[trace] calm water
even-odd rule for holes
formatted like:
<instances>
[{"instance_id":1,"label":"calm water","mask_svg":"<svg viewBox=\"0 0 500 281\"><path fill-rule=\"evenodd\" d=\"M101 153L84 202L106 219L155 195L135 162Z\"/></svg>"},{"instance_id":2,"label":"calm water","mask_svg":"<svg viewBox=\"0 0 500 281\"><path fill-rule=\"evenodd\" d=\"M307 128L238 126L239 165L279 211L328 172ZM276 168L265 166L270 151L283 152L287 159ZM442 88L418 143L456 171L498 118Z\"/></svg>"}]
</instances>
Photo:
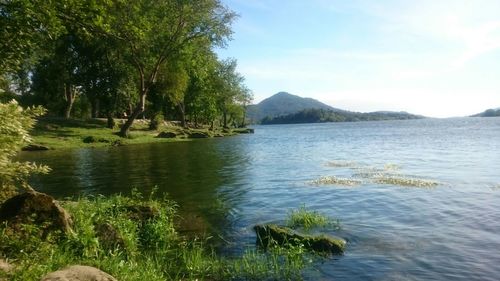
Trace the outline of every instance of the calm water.
<instances>
[{"instance_id":1,"label":"calm water","mask_svg":"<svg viewBox=\"0 0 500 281\"><path fill-rule=\"evenodd\" d=\"M500 118L457 119L318 124L314 125L281 125L257 127L255 135L181 143L142 145L113 148L46 152L23 154L22 158L46 164L53 168L51 175L32 179L38 189L60 197L88 194L127 193L132 186L148 192L154 186L167 193L180 204L187 228L219 235L225 239L228 253L233 253L254 244L255 238L252 227L256 223L282 221L288 212L304 203L310 208L341 220L342 230L331 233L349 240L345 255L322 260L304 278L313 280L500 280L500 151ZM440 182L433 189L381 184L365 179L362 185L351 187L329 185L315 186L308 182L324 176L351 177L357 173L388 165L399 167L398 174ZM337 163L354 162L350 167L332 167L327 164L332 161Z\"/></svg>"}]
</instances>

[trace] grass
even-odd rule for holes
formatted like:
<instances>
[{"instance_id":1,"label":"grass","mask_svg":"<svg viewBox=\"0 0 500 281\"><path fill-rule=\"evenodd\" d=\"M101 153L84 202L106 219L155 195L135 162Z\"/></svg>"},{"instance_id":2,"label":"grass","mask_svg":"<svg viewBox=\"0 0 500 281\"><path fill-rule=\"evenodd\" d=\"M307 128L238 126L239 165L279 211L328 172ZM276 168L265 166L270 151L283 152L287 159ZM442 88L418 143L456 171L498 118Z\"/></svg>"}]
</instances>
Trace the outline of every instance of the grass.
<instances>
[{"instance_id":1,"label":"grass","mask_svg":"<svg viewBox=\"0 0 500 281\"><path fill-rule=\"evenodd\" d=\"M61 149L91 147L97 147L121 145L149 143L171 142L180 141L188 141L187 137L182 133L189 132L198 132L214 136L226 136L238 134L237 130L231 130L227 131L218 130L211 132L208 128L194 129L186 130L178 126L163 123L158 130L149 130L149 121L140 119L135 121L131 129L129 138L122 138L115 134L119 131L118 127L112 129L106 128L106 119L92 119L84 120L74 119L52 118L45 117L38 120L37 124L31 133L35 143L41 145L49 147L51 149ZM164 131L175 132L180 135L175 138L156 138L159 133ZM119 123L123 123L125 120L115 120Z\"/></svg>"},{"instance_id":2,"label":"grass","mask_svg":"<svg viewBox=\"0 0 500 281\"><path fill-rule=\"evenodd\" d=\"M264 252L256 249L249 249L239 256L230 258L218 256L204 240L184 238L175 231L174 223L177 218L175 203L166 199L143 198L140 194L135 193L128 197L122 196L81 198L76 201L62 202L63 206L73 217L73 233L69 234L53 233L42 240L40 233L40 229L32 225L24 225L22 235L12 231L5 225L0 225L0 259L4 259L15 266L15 270L8 275L0 271L0 279L5 278L12 281L23 280L39 280L48 273L75 264L94 266L110 274L121 281L151 280L301 280L301 272L310 262L301 247L278 247ZM97 234L96 225L100 223L108 223L116 229L124 243L108 244ZM157 215L152 219L142 221L132 217L127 210L128 206L148 206L158 210Z\"/></svg>"},{"instance_id":3,"label":"grass","mask_svg":"<svg viewBox=\"0 0 500 281\"><path fill-rule=\"evenodd\" d=\"M326 216L316 211L311 211L306 208L305 203L297 209L289 212L286 220L286 224L288 227L295 228L301 227L307 230L316 227L321 227L334 226L335 228L339 228L340 224L338 220L333 220Z\"/></svg>"}]
</instances>

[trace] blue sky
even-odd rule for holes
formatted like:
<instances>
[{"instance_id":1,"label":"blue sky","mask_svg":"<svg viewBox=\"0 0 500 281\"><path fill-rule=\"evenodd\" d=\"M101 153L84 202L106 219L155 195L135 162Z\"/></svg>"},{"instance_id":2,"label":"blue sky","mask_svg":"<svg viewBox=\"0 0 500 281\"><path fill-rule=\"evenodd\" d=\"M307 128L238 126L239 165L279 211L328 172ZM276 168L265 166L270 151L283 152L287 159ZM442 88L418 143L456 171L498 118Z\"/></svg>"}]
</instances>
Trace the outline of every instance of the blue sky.
<instances>
[{"instance_id":1,"label":"blue sky","mask_svg":"<svg viewBox=\"0 0 500 281\"><path fill-rule=\"evenodd\" d=\"M234 36L227 49L217 51L221 57L232 57L238 60L238 71L245 76L247 86L253 91L256 103L280 91L286 91L303 97L312 97L335 107L356 111L401 110L433 117L445 117L469 115L500 105L500 0L281 0L223 0L229 7L240 15L234 26Z\"/></svg>"}]
</instances>

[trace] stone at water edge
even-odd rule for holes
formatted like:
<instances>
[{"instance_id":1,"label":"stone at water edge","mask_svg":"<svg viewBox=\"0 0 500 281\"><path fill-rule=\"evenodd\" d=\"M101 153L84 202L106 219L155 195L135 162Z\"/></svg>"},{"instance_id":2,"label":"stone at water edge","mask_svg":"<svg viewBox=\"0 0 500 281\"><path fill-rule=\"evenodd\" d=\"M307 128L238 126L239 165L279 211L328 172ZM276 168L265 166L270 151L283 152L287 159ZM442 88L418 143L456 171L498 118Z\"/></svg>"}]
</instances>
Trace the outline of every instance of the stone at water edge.
<instances>
[{"instance_id":1,"label":"stone at water edge","mask_svg":"<svg viewBox=\"0 0 500 281\"><path fill-rule=\"evenodd\" d=\"M44 151L49 150L49 147L37 144L30 144L22 148L22 151Z\"/></svg>"},{"instance_id":2,"label":"stone at water edge","mask_svg":"<svg viewBox=\"0 0 500 281\"><path fill-rule=\"evenodd\" d=\"M302 244L307 249L319 252L326 252L334 254L342 254L345 249L345 240L331 236L323 235L312 236L299 233L289 228L271 224L259 225L254 226L257 236L257 243L264 247L266 247L275 243L281 246L288 244L297 246Z\"/></svg>"},{"instance_id":3,"label":"stone at water edge","mask_svg":"<svg viewBox=\"0 0 500 281\"><path fill-rule=\"evenodd\" d=\"M157 135L157 138L176 138L177 136L178 135L174 132L170 132L164 131L166 132L162 132Z\"/></svg>"},{"instance_id":4,"label":"stone at water edge","mask_svg":"<svg viewBox=\"0 0 500 281\"><path fill-rule=\"evenodd\" d=\"M71 232L72 221L70 216L65 209L60 206L54 198L46 194L33 191L17 195L5 201L0 207L0 222L8 222L9 227L16 229L16 226L23 224L28 224L33 223L39 225L43 225L45 234L49 231L55 230L59 230L65 233Z\"/></svg>"},{"instance_id":5,"label":"stone at water edge","mask_svg":"<svg viewBox=\"0 0 500 281\"><path fill-rule=\"evenodd\" d=\"M75 265L50 273L41 279L41 281L117 281L114 277L96 268L88 266Z\"/></svg>"}]
</instances>

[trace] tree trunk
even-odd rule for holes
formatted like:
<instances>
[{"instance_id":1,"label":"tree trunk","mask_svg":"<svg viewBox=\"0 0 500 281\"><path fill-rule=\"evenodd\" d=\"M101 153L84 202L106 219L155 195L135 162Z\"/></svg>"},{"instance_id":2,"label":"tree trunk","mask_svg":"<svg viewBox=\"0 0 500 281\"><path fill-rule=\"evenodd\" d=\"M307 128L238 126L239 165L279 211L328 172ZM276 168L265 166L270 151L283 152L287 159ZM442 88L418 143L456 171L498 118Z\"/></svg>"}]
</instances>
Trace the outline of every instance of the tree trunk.
<instances>
[{"instance_id":1,"label":"tree trunk","mask_svg":"<svg viewBox=\"0 0 500 281\"><path fill-rule=\"evenodd\" d=\"M75 93L74 93L71 85L69 84L65 84L64 87L64 93L66 101L66 105L64 111L64 116L67 120L68 119L71 117L71 113L73 105L75 98Z\"/></svg>"},{"instance_id":2,"label":"tree trunk","mask_svg":"<svg viewBox=\"0 0 500 281\"><path fill-rule=\"evenodd\" d=\"M91 118L98 118L99 116L99 99L95 98L91 101Z\"/></svg>"},{"instance_id":3,"label":"tree trunk","mask_svg":"<svg viewBox=\"0 0 500 281\"><path fill-rule=\"evenodd\" d=\"M223 128L226 129L228 128L227 123L227 113L224 109L223 114Z\"/></svg>"},{"instance_id":4,"label":"tree trunk","mask_svg":"<svg viewBox=\"0 0 500 281\"><path fill-rule=\"evenodd\" d=\"M106 115L107 115L107 128L112 129L113 129L115 125L115 121L114 120L111 112L109 110Z\"/></svg>"},{"instance_id":5,"label":"tree trunk","mask_svg":"<svg viewBox=\"0 0 500 281\"><path fill-rule=\"evenodd\" d=\"M185 108L184 103L179 103L178 105L181 115L181 126L184 128L188 127L186 126L186 121Z\"/></svg>"},{"instance_id":6,"label":"tree trunk","mask_svg":"<svg viewBox=\"0 0 500 281\"><path fill-rule=\"evenodd\" d=\"M121 128L119 135L122 137L128 137L130 128L132 125L135 119L141 115L144 112L146 100L146 95L147 93L145 89L141 94L140 97L138 104L130 115L125 123Z\"/></svg>"},{"instance_id":7,"label":"tree trunk","mask_svg":"<svg viewBox=\"0 0 500 281\"><path fill-rule=\"evenodd\" d=\"M243 109L243 116L242 121L240 126L241 128L245 128L246 126L246 106L244 106Z\"/></svg>"}]
</instances>

